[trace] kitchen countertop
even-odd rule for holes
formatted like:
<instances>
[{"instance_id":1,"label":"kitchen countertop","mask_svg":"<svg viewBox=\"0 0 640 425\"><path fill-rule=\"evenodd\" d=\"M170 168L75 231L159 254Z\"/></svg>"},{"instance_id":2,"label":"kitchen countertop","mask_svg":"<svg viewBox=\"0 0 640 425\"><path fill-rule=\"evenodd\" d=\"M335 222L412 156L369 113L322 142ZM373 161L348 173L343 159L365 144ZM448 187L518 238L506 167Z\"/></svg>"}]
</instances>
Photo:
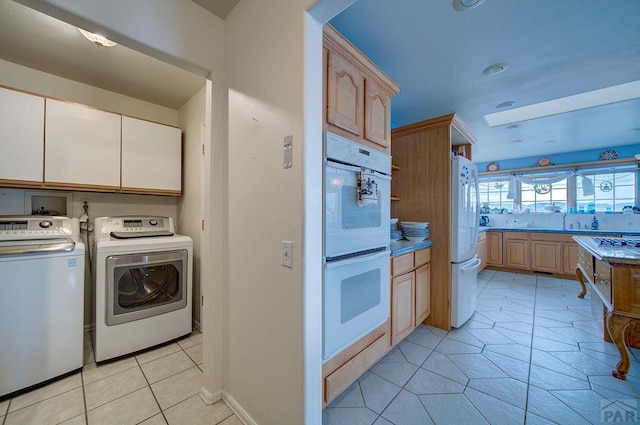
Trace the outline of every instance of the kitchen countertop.
<instances>
[{"instance_id":1,"label":"kitchen countertop","mask_svg":"<svg viewBox=\"0 0 640 425\"><path fill-rule=\"evenodd\" d=\"M432 240L427 240L419 242L415 242L406 240L400 240L398 241L391 241L390 246L391 253L391 257L394 257L426 248L432 246Z\"/></svg>"},{"instance_id":2,"label":"kitchen countertop","mask_svg":"<svg viewBox=\"0 0 640 425\"><path fill-rule=\"evenodd\" d=\"M596 244L591 237L583 236L574 236L573 239L580 245L587 250L599 260L612 264L628 264L640 266L640 248L613 247L609 246L601 246Z\"/></svg>"},{"instance_id":3,"label":"kitchen countertop","mask_svg":"<svg viewBox=\"0 0 640 425\"><path fill-rule=\"evenodd\" d=\"M496 231L523 232L552 233L556 233L578 235L587 235L591 234L606 235L636 236L640 237L640 232L634 232L618 230L610 230L600 229L596 230L588 229L565 229L567 230L557 229L531 228L527 227L503 227L481 226L479 228L479 232Z\"/></svg>"}]
</instances>

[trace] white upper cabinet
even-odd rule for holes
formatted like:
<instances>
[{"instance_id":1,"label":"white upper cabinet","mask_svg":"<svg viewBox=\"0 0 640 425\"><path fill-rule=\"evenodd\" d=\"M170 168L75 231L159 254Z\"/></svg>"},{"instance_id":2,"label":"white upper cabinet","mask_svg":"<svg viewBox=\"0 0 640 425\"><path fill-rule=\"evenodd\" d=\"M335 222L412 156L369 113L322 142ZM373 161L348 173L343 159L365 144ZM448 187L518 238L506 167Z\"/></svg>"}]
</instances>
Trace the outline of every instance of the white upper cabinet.
<instances>
[{"instance_id":1,"label":"white upper cabinet","mask_svg":"<svg viewBox=\"0 0 640 425\"><path fill-rule=\"evenodd\" d=\"M44 114L45 101L43 97L36 96L0 87L0 180L9 180L15 183L19 181L29 185L41 185L43 180Z\"/></svg>"},{"instance_id":2,"label":"white upper cabinet","mask_svg":"<svg viewBox=\"0 0 640 425\"><path fill-rule=\"evenodd\" d=\"M120 161L121 115L103 111L76 104L46 99L45 164L45 187L75 187L79 189L100 190L120 190Z\"/></svg>"},{"instance_id":3,"label":"white upper cabinet","mask_svg":"<svg viewBox=\"0 0 640 425\"><path fill-rule=\"evenodd\" d=\"M181 187L181 167L182 161L181 130L178 128L124 116L122 120L122 190L126 192L176 194L180 195Z\"/></svg>"}]
</instances>

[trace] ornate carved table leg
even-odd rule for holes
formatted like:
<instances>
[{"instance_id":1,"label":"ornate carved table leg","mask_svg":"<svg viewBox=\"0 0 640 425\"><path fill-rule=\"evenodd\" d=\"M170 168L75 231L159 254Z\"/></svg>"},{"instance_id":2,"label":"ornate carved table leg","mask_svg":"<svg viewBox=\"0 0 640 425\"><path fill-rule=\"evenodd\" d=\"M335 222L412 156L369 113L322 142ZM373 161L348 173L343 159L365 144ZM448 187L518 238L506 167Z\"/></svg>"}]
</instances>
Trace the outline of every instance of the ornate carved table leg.
<instances>
[{"instance_id":1,"label":"ornate carved table leg","mask_svg":"<svg viewBox=\"0 0 640 425\"><path fill-rule=\"evenodd\" d=\"M587 289L585 285L584 278L582 271L579 267L576 267L575 273L578 280L581 286L582 290L578 296L580 298L584 298L585 294L586 296Z\"/></svg>"},{"instance_id":2,"label":"ornate carved table leg","mask_svg":"<svg viewBox=\"0 0 640 425\"><path fill-rule=\"evenodd\" d=\"M624 332L627 327L634 319L617 315L610 311L607 313L606 322L609 333L612 339L619 351L621 359L616 366L616 370L611 373L614 377L622 380L626 380L626 375L630 369L630 355L624 339Z\"/></svg>"}]
</instances>

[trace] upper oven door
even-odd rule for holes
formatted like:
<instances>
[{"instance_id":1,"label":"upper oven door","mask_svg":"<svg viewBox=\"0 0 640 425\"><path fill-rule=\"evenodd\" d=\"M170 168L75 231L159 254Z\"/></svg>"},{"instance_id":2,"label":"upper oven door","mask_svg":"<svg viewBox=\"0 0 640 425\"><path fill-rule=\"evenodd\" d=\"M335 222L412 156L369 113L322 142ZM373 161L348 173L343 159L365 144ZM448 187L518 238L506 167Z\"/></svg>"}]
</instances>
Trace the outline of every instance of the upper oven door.
<instances>
[{"instance_id":1,"label":"upper oven door","mask_svg":"<svg viewBox=\"0 0 640 425\"><path fill-rule=\"evenodd\" d=\"M343 164L327 160L325 167L324 220L325 240L325 257L334 257L366 250L388 246L390 239L390 176L371 171L368 178L375 181L377 201L363 204L358 203L358 178L362 168Z\"/></svg>"}]
</instances>

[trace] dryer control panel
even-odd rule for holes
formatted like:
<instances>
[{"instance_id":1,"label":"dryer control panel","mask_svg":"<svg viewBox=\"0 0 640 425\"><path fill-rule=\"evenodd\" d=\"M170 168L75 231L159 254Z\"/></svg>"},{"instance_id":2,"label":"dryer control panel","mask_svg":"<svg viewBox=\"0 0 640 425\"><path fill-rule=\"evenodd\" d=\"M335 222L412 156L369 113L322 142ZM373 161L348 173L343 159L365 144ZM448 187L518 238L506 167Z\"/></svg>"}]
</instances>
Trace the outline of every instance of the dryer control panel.
<instances>
[{"instance_id":1,"label":"dryer control panel","mask_svg":"<svg viewBox=\"0 0 640 425\"><path fill-rule=\"evenodd\" d=\"M174 231L173 221L171 217L141 216L123 216L121 217L101 217L95 219L95 228L96 236L100 234L105 235L110 235L117 238L128 237L135 237L168 236L173 235Z\"/></svg>"}]
</instances>

